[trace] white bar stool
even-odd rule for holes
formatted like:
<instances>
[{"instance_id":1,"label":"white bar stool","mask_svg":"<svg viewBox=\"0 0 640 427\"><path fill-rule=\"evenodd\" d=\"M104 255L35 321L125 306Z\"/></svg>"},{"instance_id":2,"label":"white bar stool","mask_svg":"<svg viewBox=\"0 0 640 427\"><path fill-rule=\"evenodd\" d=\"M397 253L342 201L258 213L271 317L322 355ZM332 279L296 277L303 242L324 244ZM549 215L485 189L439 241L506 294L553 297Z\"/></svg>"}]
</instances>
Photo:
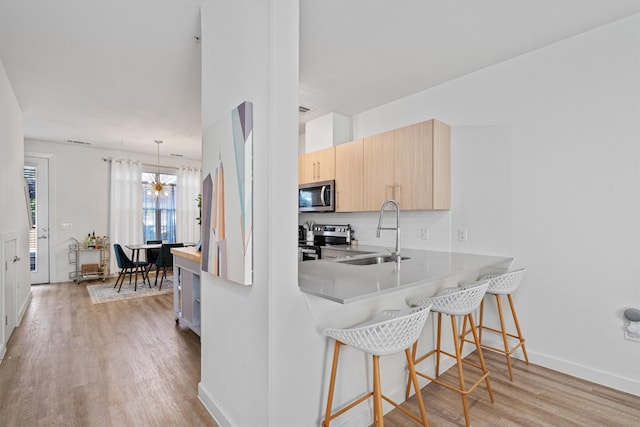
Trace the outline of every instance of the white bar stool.
<instances>
[{"instance_id":1,"label":"white bar stool","mask_svg":"<svg viewBox=\"0 0 640 427\"><path fill-rule=\"evenodd\" d=\"M430 309L429 305L416 308L411 308L400 310L389 310L381 312L372 319L348 329L326 329L323 334L334 339L335 343L331 377L327 401L325 418L322 423L322 427L328 427L331 421L370 397L374 397L374 425L384 427L382 404L382 398L425 427L429 426L415 370L409 349L413 343L417 341L427 319ZM373 391L363 395L348 405L332 414L332 405L339 352L341 345L348 345L373 356ZM379 357L396 353L405 350L409 372L409 380L415 387L421 418L417 416L382 394L380 382Z\"/></svg>"},{"instance_id":2,"label":"white bar stool","mask_svg":"<svg viewBox=\"0 0 640 427\"><path fill-rule=\"evenodd\" d=\"M490 279L489 286L486 293L495 295L500 323L500 329L485 326L483 322L484 308L484 298L481 303L480 308L480 319L477 328L482 347L492 351L500 353L506 356L510 380L513 381L513 374L512 369L511 356L518 348L522 348L526 364L529 364L528 356L526 351L525 340L522 334L516 313L515 307L512 298L512 294L517 290L523 279L525 274L524 268L498 275L487 275L482 277L481 280ZM517 333L517 335L507 332L503 312L500 295L507 296L513 320ZM503 348L499 348L482 343L482 335L484 329L501 335L503 342ZM465 338L471 331L466 331L466 321L464 322L462 336L464 342L473 342ZM510 347L509 338L513 338L519 341L514 347Z\"/></svg>"},{"instance_id":3,"label":"white bar stool","mask_svg":"<svg viewBox=\"0 0 640 427\"><path fill-rule=\"evenodd\" d=\"M421 356L417 357L417 341L413 346L412 357L415 366L435 354L436 358L435 378L417 371L417 374L460 394L462 399L466 426L470 426L467 397L484 379L491 401L494 402L488 371L483 357L479 340L471 313L478 308L489 285L489 280L471 283L463 287L442 289L435 297L423 298L413 298L407 301L410 306L431 306L431 310L438 313L438 327L436 348ZM465 321L469 321L472 327L471 332L473 333L480 364L462 358L461 354L462 348L462 341L458 333L456 316L464 316ZM440 354L443 354L456 359L459 383L456 387L440 379ZM442 314L450 315L455 354L444 351L441 347ZM481 370L482 374L472 386L466 387L463 370L463 362ZM409 383L405 394L408 398L410 390Z\"/></svg>"}]
</instances>

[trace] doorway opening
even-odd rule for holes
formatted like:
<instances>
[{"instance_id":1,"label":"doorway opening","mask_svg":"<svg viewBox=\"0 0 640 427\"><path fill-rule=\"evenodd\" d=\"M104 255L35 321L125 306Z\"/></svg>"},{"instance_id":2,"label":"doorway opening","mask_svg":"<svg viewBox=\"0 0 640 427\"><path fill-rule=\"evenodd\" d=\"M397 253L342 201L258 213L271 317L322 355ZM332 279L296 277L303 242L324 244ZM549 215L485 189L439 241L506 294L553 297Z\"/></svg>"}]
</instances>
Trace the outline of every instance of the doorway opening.
<instances>
[{"instance_id":1,"label":"doorway opening","mask_svg":"<svg viewBox=\"0 0 640 427\"><path fill-rule=\"evenodd\" d=\"M28 190L30 215L32 225L29 234L29 257L31 284L42 284L50 282L49 231L49 186L48 182L49 170L49 162L47 158L31 157L25 157L24 176Z\"/></svg>"}]
</instances>

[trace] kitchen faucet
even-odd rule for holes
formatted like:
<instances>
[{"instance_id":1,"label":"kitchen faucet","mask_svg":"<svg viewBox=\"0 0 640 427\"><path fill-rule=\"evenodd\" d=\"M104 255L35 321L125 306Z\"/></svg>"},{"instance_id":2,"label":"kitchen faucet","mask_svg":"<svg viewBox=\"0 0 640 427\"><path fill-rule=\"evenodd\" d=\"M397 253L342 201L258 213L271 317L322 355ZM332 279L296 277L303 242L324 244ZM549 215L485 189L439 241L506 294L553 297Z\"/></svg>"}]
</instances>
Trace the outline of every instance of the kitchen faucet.
<instances>
[{"instance_id":1,"label":"kitchen faucet","mask_svg":"<svg viewBox=\"0 0 640 427\"><path fill-rule=\"evenodd\" d=\"M399 264L401 260L400 247L400 227L399 223L400 213L400 209L398 204L394 199L389 199L384 202L381 207L379 216L379 220L376 233L376 237L379 238L381 230L396 230L396 243L395 250L392 254L392 258ZM390 204L394 206L396 211L396 227L382 227L382 219L384 214L384 210L387 204Z\"/></svg>"}]
</instances>

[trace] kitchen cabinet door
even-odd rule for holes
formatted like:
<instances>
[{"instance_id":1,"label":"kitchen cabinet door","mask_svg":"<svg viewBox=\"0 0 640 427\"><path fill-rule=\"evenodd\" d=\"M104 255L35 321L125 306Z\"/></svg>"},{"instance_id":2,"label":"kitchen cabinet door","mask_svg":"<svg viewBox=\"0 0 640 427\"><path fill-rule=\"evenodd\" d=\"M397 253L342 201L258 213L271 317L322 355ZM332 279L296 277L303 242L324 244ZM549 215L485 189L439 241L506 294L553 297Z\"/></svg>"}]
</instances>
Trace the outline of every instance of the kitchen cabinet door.
<instances>
[{"instance_id":1,"label":"kitchen cabinet door","mask_svg":"<svg viewBox=\"0 0 640 427\"><path fill-rule=\"evenodd\" d=\"M437 120L433 120L433 205L432 209L445 210L450 209L451 203L451 141L451 131L450 126Z\"/></svg>"},{"instance_id":2,"label":"kitchen cabinet door","mask_svg":"<svg viewBox=\"0 0 640 427\"><path fill-rule=\"evenodd\" d=\"M299 155L298 158L298 180L299 184L301 184L305 183L305 168L304 155Z\"/></svg>"},{"instance_id":3,"label":"kitchen cabinet door","mask_svg":"<svg viewBox=\"0 0 640 427\"><path fill-rule=\"evenodd\" d=\"M393 187L395 179L395 163L394 132L390 131L384 133L364 138L363 156L364 162L363 168L364 174L363 209L366 211L374 211L379 209L386 199L393 198Z\"/></svg>"},{"instance_id":4,"label":"kitchen cabinet door","mask_svg":"<svg viewBox=\"0 0 640 427\"><path fill-rule=\"evenodd\" d=\"M310 183L335 179L335 147L330 147L328 148L308 153L299 156L299 184Z\"/></svg>"},{"instance_id":5,"label":"kitchen cabinet door","mask_svg":"<svg viewBox=\"0 0 640 427\"><path fill-rule=\"evenodd\" d=\"M401 210L417 210L450 209L450 126L436 120L429 120L364 139L364 192L363 211L377 211L385 200L392 198L399 202Z\"/></svg>"},{"instance_id":6,"label":"kitchen cabinet door","mask_svg":"<svg viewBox=\"0 0 640 427\"><path fill-rule=\"evenodd\" d=\"M363 139L342 144L335 146L335 168L336 190L336 211L341 212L354 212L363 210L363 191L364 187L363 164Z\"/></svg>"},{"instance_id":7,"label":"kitchen cabinet door","mask_svg":"<svg viewBox=\"0 0 640 427\"><path fill-rule=\"evenodd\" d=\"M428 121L394 130L395 167L394 197L402 210L426 210L433 209L433 121Z\"/></svg>"},{"instance_id":8,"label":"kitchen cabinet door","mask_svg":"<svg viewBox=\"0 0 640 427\"><path fill-rule=\"evenodd\" d=\"M400 204L401 209L410 210L425 210L450 209L450 127L444 123L433 119L395 130L395 143L396 167L394 196Z\"/></svg>"}]
</instances>

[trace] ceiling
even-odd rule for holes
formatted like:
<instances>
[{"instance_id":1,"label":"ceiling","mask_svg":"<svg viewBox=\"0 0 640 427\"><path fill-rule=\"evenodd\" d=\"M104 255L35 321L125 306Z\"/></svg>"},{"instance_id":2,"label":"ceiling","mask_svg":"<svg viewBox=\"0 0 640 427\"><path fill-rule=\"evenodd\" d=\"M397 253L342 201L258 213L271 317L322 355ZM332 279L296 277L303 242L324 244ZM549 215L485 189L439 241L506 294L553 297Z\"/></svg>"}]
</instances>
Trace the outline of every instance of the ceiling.
<instances>
[{"instance_id":1,"label":"ceiling","mask_svg":"<svg viewBox=\"0 0 640 427\"><path fill-rule=\"evenodd\" d=\"M155 140L163 140L162 155L175 154L194 159L200 159L200 6L202 0L0 0L0 57L23 112L25 137L65 143L88 142L93 146L156 154ZM640 0L341 0L300 0L300 104L311 108L311 112L300 116L300 124L329 112L350 116L633 14L640 12Z\"/></svg>"}]
</instances>

